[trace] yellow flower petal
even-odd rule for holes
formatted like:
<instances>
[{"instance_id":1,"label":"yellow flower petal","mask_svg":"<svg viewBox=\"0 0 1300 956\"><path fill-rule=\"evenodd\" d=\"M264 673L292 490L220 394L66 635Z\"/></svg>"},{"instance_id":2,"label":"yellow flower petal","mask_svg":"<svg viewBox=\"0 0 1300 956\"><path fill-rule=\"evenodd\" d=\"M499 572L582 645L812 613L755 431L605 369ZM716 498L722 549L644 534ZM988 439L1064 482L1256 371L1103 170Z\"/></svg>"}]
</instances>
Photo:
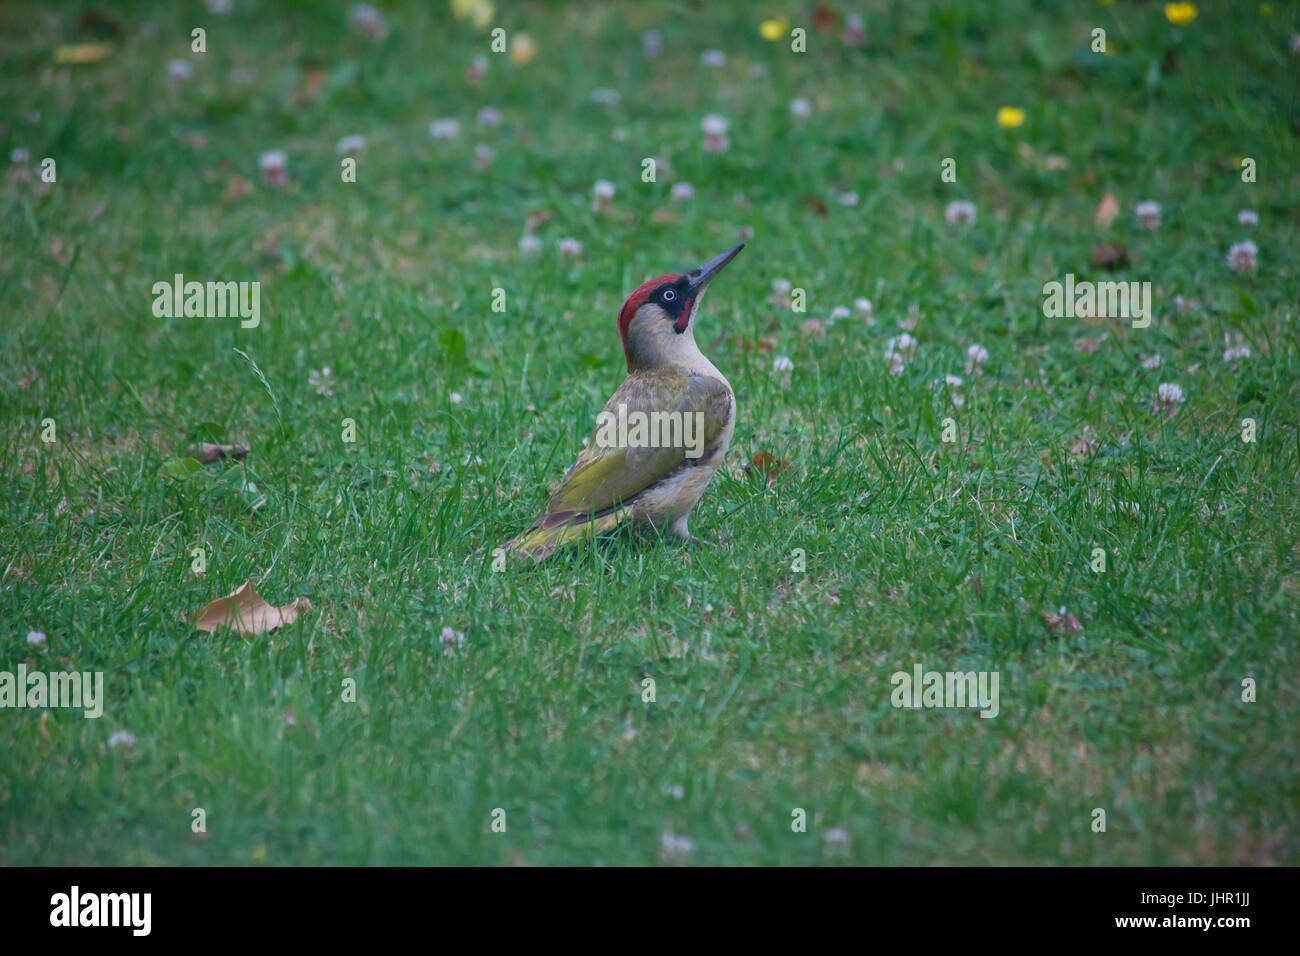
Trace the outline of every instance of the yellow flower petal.
<instances>
[{"instance_id":1,"label":"yellow flower petal","mask_svg":"<svg viewBox=\"0 0 1300 956\"><path fill-rule=\"evenodd\" d=\"M511 58L518 66L526 65L534 59L537 53L537 45L528 34L519 33L515 35L512 42L510 53Z\"/></svg>"},{"instance_id":2,"label":"yellow flower petal","mask_svg":"<svg viewBox=\"0 0 1300 956\"><path fill-rule=\"evenodd\" d=\"M1019 126L1025 121L1025 114L1023 110L1015 107L1007 106L1003 106L998 109L996 117L998 126L1002 128L1014 128Z\"/></svg>"},{"instance_id":3,"label":"yellow flower petal","mask_svg":"<svg viewBox=\"0 0 1300 956\"><path fill-rule=\"evenodd\" d=\"M1166 17L1170 23L1181 26L1189 23L1197 17L1197 9L1195 3L1180 2L1165 4L1164 10Z\"/></svg>"},{"instance_id":4,"label":"yellow flower petal","mask_svg":"<svg viewBox=\"0 0 1300 956\"><path fill-rule=\"evenodd\" d=\"M785 18L776 18L763 21L760 26L760 32L764 39L773 42L779 41L786 36L790 29L790 21Z\"/></svg>"}]
</instances>

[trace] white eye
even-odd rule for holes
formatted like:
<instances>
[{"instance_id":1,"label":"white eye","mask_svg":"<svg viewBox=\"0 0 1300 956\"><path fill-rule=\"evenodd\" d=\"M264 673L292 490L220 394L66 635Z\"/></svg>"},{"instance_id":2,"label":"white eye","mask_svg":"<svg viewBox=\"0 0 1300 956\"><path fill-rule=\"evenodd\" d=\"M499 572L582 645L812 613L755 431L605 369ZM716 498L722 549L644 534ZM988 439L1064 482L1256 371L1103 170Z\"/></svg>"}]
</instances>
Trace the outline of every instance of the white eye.
<instances>
[{"instance_id":1,"label":"white eye","mask_svg":"<svg viewBox=\"0 0 1300 956\"><path fill-rule=\"evenodd\" d=\"M676 300L677 295L674 289L667 289L662 293L662 297L665 302L670 302Z\"/></svg>"}]
</instances>

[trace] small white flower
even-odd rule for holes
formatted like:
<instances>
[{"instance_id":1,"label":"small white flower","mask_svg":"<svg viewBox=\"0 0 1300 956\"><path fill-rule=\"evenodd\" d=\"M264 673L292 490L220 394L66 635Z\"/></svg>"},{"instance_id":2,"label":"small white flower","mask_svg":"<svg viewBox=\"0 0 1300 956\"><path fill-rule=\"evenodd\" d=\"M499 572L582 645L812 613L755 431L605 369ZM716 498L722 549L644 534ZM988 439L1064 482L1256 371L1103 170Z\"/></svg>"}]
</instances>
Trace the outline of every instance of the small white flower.
<instances>
[{"instance_id":1,"label":"small white flower","mask_svg":"<svg viewBox=\"0 0 1300 956\"><path fill-rule=\"evenodd\" d=\"M668 861L681 860L691 854L694 849L693 841L690 837L676 835L669 829L661 833L660 843L661 859Z\"/></svg>"},{"instance_id":2,"label":"small white flower","mask_svg":"<svg viewBox=\"0 0 1300 956\"><path fill-rule=\"evenodd\" d=\"M910 361L914 355L917 342L910 334L905 332L888 340L885 350L886 357L896 357L904 361Z\"/></svg>"},{"instance_id":3,"label":"small white flower","mask_svg":"<svg viewBox=\"0 0 1300 956\"><path fill-rule=\"evenodd\" d=\"M1140 506L1138 502L1124 501L1116 502L1115 509L1130 516L1135 519L1139 517L1140 513Z\"/></svg>"},{"instance_id":4,"label":"small white flower","mask_svg":"<svg viewBox=\"0 0 1300 956\"><path fill-rule=\"evenodd\" d=\"M440 642L445 645L449 645L457 647L463 646L467 636L462 632L457 631L448 626L444 626L440 635Z\"/></svg>"},{"instance_id":5,"label":"small white flower","mask_svg":"<svg viewBox=\"0 0 1300 956\"><path fill-rule=\"evenodd\" d=\"M373 40L383 39L387 34L388 30L387 25L381 13L375 8L368 4L356 4L348 10L348 22L350 27L354 32Z\"/></svg>"},{"instance_id":6,"label":"small white flower","mask_svg":"<svg viewBox=\"0 0 1300 956\"><path fill-rule=\"evenodd\" d=\"M287 156L282 150L272 150L260 154L258 161L263 180L267 185L276 186L284 186L287 182Z\"/></svg>"},{"instance_id":7,"label":"small white flower","mask_svg":"<svg viewBox=\"0 0 1300 956\"><path fill-rule=\"evenodd\" d=\"M1162 361L1158 353L1144 359L1141 363L1142 368L1149 370L1154 370L1160 368Z\"/></svg>"},{"instance_id":8,"label":"small white flower","mask_svg":"<svg viewBox=\"0 0 1300 956\"><path fill-rule=\"evenodd\" d=\"M1185 398L1183 391L1178 385L1170 383L1161 383L1158 387L1155 405L1158 410L1171 410L1176 406L1184 402Z\"/></svg>"},{"instance_id":9,"label":"small white flower","mask_svg":"<svg viewBox=\"0 0 1300 956\"><path fill-rule=\"evenodd\" d=\"M477 114L477 121L480 125L490 127L495 127L500 125L503 117L497 108L490 106L485 106L480 109Z\"/></svg>"},{"instance_id":10,"label":"small white flower","mask_svg":"<svg viewBox=\"0 0 1300 956\"><path fill-rule=\"evenodd\" d=\"M1237 218L1239 224L1247 226L1253 226L1258 225L1259 219L1258 215L1255 211L1249 210L1243 210L1238 213Z\"/></svg>"},{"instance_id":11,"label":"small white flower","mask_svg":"<svg viewBox=\"0 0 1300 956\"><path fill-rule=\"evenodd\" d=\"M833 828L826 830L823 836L824 842L831 846L841 847L846 848L850 845L851 841L848 831L842 828Z\"/></svg>"},{"instance_id":12,"label":"small white flower","mask_svg":"<svg viewBox=\"0 0 1300 956\"><path fill-rule=\"evenodd\" d=\"M1245 344L1226 348L1223 354L1223 359L1225 363L1232 363L1251 356L1251 348Z\"/></svg>"},{"instance_id":13,"label":"small white flower","mask_svg":"<svg viewBox=\"0 0 1300 956\"><path fill-rule=\"evenodd\" d=\"M723 51L715 49L710 49L702 52L699 63L703 66L716 68L725 66L726 60L726 55Z\"/></svg>"},{"instance_id":14,"label":"small white flower","mask_svg":"<svg viewBox=\"0 0 1300 956\"><path fill-rule=\"evenodd\" d=\"M332 388L332 372L329 366L325 366L320 370L311 370L309 373L309 385L313 387L318 394L329 397L335 394Z\"/></svg>"},{"instance_id":15,"label":"small white flower","mask_svg":"<svg viewBox=\"0 0 1300 956\"><path fill-rule=\"evenodd\" d=\"M647 57L652 58L659 56L662 51L662 39L658 31L650 30L642 33L642 40L643 52Z\"/></svg>"},{"instance_id":16,"label":"small white flower","mask_svg":"<svg viewBox=\"0 0 1300 956\"><path fill-rule=\"evenodd\" d=\"M773 361L773 372L780 372L793 371L794 367L794 363L790 357L785 355L777 355Z\"/></svg>"},{"instance_id":17,"label":"small white flower","mask_svg":"<svg viewBox=\"0 0 1300 956\"><path fill-rule=\"evenodd\" d=\"M612 106L617 105L620 101L621 95L617 89L600 88L592 91L590 95L590 102L598 104Z\"/></svg>"},{"instance_id":18,"label":"small white flower","mask_svg":"<svg viewBox=\"0 0 1300 956\"><path fill-rule=\"evenodd\" d=\"M450 400L452 404L459 404L463 402L463 396L458 392L454 391L450 393Z\"/></svg>"},{"instance_id":19,"label":"small white flower","mask_svg":"<svg viewBox=\"0 0 1300 956\"><path fill-rule=\"evenodd\" d=\"M451 139L457 137L459 130L459 121L453 118L439 118L432 121L429 128L429 132L432 139L436 140Z\"/></svg>"},{"instance_id":20,"label":"small white flower","mask_svg":"<svg viewBox=\"0 0 1300 956\"><path fill-rule=\"evenodd\" d=\"M1239 272L1246 272L1256 269L1258 249L1255 243L1249 240L1245 240L1232 245L1227 255L1227 261L1232 268Z\"/></svg>"},{"instance_id":21,"label":"small white flower","mask_svg":"<svg viewBox=\"0 0 1300 956\"><path fill-rule=\"evenodd\" d=\"M851 191L849 192L841 193L838 198L841 205L848 207L852 207L857 206L860 200L858 193Z\"/></svg>"},{"instance_id":22,"label":"small white flower","mask_svg":"<svg viewBox=\"0 0 1300 956\"><path fill-rule=\"evenodd\" d=\"M724 116L717 114L709 114L704 116L701 122L702 131L707 135L712 136L720 136L726 134L728 127L728 120Z\"/></svg>"},{"instance_id":23,"label":"small white flower","mask_svg":"<svg viewBox=\"0 0 1300 956\"><path fill-rule=\"evenodd\" d=\"M945 376L945 384L950 388L961 388L964 384L963 379L959 376L950 373Z\"/></svg>"},{"instance_id":24,"label":"small white flower","mask_svg":"<svg viewBox=\"0 0 1300 956\"><path fill-rule=\"evenodd\" d=\"M593 196L599 199L609 199L613 197L615 193L615 187L613 183L604 179L596 181L593 187Z\"/></svg>"},{"instance_id":25,"label":"small white flower","mask_svg":"<svg viewBox=\"0 0 1300 956\"><path fill-rule=\"evenodd\" d=\"M14 148L11 152L11 163L18 165L29 163L30 158L30 151L26 148Z\"/></svg>"},{"instance_id":26,"label":"small white flower","mask_svg":"<svg viewBox=\"0 0 1300 956\"><path fill-rule=\"evenodd\" d=\"M181 59L171 59L167 65L167 76L170 83L175 84L179 84L187 81L191 79L193 74L193 67L189 60Z\"/></svg>"},{"instance_id":27,"label":"small white flower","mask_svg":"<svg viewBox=\"0 0 1300 956\"><path fill-rule=\"evenodd\" d=\"M873 312L873 304L870 299L862 297L854 299L854 308L864 315L871 315Z\"/></svg>"},{"instance_id":28,"label":"small white flower","mask_svg":"<svg viewBox=\"0 0 1300 956\"><path fill-rule=\"evenodd\" d=\"M476 170L481 171L485 170L491 166L495 159L495 151L489 146L485 144L477 144L475 148L475 161L474 166Z\"/></svg>"},{"instance_id":29,"label":"small white flower","mask_svg":"<svg viewBox=\"0 0 1300 956\"><path fill-rule=\"evenodd\" d=\"M972 201L961 200L954 200L946 206L944 215L947 222L954 225L960 225L973 224L976 220L976 208Z\"/></svg>"},{"instance_id":30,"label":"small white flower","mask_svg":"<svg viewBox=\"0 0 1300 956\"><path fill-rule=\"evenodd\" d=\"M984 364L989 359L989 352L981 345L977 344L973 344L967 348L967 358L971 365L976 366Z\"/></svg>"},{"instance_id":31,"label":"small white flower","mask_svg":"<svg viewBox=\"0 0 1300 956\"><path fill-rule=\"evenodd\" d=\"M339 140L336 147L336 151L340 154L348 156L354 156L359 153L364 152L366 148L366 141L364 137L360 135L350 135Z\"/></svg>"},{"instance_id":32,"label":"small white flower","mask_svg":"<svg viewBox=\"0 0 1300 956\"><path fill-rule=\"evenodd\" d=\"M36 646L45 645L47 638L46 633L38 631L29 631L27 635L27 644Z\"/></svg>"},{"instance_id":33,"label":"small white flower","mask_svg":"<svg viewBox=\"0 0 1300 956\"><path fill-rule=\"evenodd\" d=\"M232 4L231 0L205 0L205 5L209 12L215 15L225 15L230 13L232 9Z\"/></svg>"},{"instance_id":34,"label":"small white flower","mask_svg":"<svg viewBox=\"0 0 1300 956\"><path fill-rule=\"evenodd\" d=\"M684 787L678 783L665 788L665 794L670 796L677 800L680 800L684 798Z\"/></svg>"},{"instance_id":35,"label":"small white flower","mask_svg":"<svg viewBox=\"0 0 1300 956\"><path fill-rule=\"evenodd\" d=\"M128 748L136 746L136 738L129 732L125 730L114 731L108 741L108 747L113 748L124 746Z\"/></svg>"},{"instance_id":36,"label":"small white flower","mask_svg":"<svg viewBox=\"0 0 1300 956\"><path fill-rule=\"evenodd\" d=\"M792 284L788 279L779 278L772 280L771 286L773 293L783 296L787 295L791 292Z\"/></svg>"},{"instance_id":37,"label":"small white flower","mask_svg":"<svg viewBox=\"0 0 1300 956\"><path fill-rule=\"evenodd\" d=\"M1141 201L1134 206L1140 228L1147 230L1157 230L1161 224L1161 208L1158 202L1152 201Z\"/></svg>"},{"instance_id":38,"label":"small white flower","mask_svg":"<svg viewBox=\"0 0 1300 956\"><path fill-rule=\"evenodd\" d=\"M812 109L810 101L804 98L796 98L790 102L789 107L790 112L793 116L800 117L807 117L811 115Z\"/></svg>"},{"instance_id":39,"label":"small white flower","mask_svg":"<svg viewBox=\"0 0 1300 956\"><path fill-rule=\"evenodd\" d=\"M539 251L541 247L541 241L536 235L530 234L526 234L519 239L519 248L521 252L528 253L533 253Z\"/></svg>"},{"instance_id":40,"label":"small white flower","mask_svg":"<svg viewBox=\"0 0 1300 956\"><path fill-rule=\"evenodd\" d=\"M583 249L582 244L576 239L566 237L559 240L558 247L560 253L568 255L580 255Z\"/></svg>"},{"instance_id":41,"label":"small white flower","mask_svg":"<svg viewBox=\"0 0 1300 956\"><path fill-rule=\"evenodd\" d=\"M830 320L835 321L851 317L852 313L848 307L838 306L833 308L830 314Z\"/></svg>"},{"instance_id":42,"label":"small white flower","mask_svg":"<svg viewBox=\"0 0 1300 956\"><path fill-rule=\"evenodd\" d=\"M683 201L695 198L695 190L692 184L688 182L682 181L674 184L671 189L670 194L670 198L674 201Z\"/></svg>"}]
</instances>

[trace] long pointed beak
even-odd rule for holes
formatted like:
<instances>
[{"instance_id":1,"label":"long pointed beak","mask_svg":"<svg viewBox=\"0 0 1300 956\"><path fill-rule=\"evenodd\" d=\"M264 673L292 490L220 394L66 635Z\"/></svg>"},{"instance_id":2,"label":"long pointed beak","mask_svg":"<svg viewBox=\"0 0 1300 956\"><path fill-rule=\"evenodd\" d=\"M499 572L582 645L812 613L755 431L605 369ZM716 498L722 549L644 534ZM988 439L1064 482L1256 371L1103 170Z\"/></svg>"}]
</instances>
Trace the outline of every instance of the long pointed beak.
<instances>
[{"instance_id":1,"label":"long pointed beak","mask_svg":"<svg viewBox=\"0 0 1300 956\"><path fill-rule=\"evenodd\" d=\"M690 284L690 293L696 295L704 289L715 275L723 269L744 247L742 243L708 261L696 269L687 274Z\"/></svg>"}]
</instances>

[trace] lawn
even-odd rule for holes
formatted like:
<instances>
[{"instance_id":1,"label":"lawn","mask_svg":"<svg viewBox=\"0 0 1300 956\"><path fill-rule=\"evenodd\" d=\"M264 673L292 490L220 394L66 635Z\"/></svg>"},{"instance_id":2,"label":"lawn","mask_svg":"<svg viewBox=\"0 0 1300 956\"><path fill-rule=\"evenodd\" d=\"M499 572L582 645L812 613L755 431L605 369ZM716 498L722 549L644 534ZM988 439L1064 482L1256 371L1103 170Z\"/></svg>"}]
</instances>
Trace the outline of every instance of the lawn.
<instances>
[{"instance_id":1,"label":"lawn","mask_svg":"<svg viewBox=\"0 0 1300 956\"><path fill-rule=\"evenodd\" d=\"M505 3L476 23L477 2L382 4L383 32L327 3L109 3L18 2L0 9L0 205L0 671L103 672L103 716L67 707L0 708L0 864L1300 864L1300 602L1299 57L1297 4L1228 2L1184 4L1007 0L997 3ZM625 297L646 277L689 269L743 240L747 247L714 282L697 318L699 345L735 387L738 418L730 454L691 519L706 548L628 527L537 563L492 556L538 514L626 373L615 320ZM916 669L999 675L998 712L895 706L894 674ZM1044 284L1073 280L1150 282L1150 321L1046 314ZM260 282L259 322L157 313L153 288L184 281ZM263 634L197 631L191 616L248 580L272 604L311 601L296 622ZM243 460L187 462L197 442L248 445Z\"/></svg>"}]
</instances>

